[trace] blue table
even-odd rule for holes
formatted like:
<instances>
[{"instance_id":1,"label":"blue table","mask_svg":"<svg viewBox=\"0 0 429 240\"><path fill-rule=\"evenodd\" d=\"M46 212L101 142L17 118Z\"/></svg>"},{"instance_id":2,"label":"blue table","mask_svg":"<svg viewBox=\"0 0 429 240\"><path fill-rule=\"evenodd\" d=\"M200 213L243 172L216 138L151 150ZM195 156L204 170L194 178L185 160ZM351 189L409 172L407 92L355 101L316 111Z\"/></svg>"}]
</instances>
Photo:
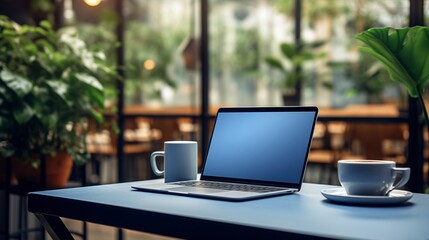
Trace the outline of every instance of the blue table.
<instances>
[{"instance_id":1,"label":"blue table","mask_svg":"<svg viewBox=\"0 0 429 240\"><path fill-rule=\"evenodd\" d=\"M135 191L130 186L134 183L115 184L36 192L28 194L28 210L36 214L53 239L73 239L59 217L63 217L129 229L188 239L229 239L233 238L244 239L325 239L429 239L429 195L417 194L407 203L399 206L376 207L343 205L333 203L327 200L320 194L320 190L334 186L311 184L304 184L300 193L242 202L230 202ZM145 181L152 182L161 180Z\"/></svg>"}]
</instances>

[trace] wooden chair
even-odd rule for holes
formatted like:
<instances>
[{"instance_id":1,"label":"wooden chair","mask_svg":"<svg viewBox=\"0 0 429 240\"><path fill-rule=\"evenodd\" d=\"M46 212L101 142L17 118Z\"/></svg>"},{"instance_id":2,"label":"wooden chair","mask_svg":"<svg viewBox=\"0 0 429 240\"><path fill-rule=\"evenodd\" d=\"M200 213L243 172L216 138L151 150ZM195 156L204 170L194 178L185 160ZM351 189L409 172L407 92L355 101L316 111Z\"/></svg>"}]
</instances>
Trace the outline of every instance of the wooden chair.
<instances>
[{"instance_id":1,"label":"wooden chair","mask_svg":"<svg viewBox=\"0 0 429 240\"><path fill-rule=\"evenodd\" d=\"M114 117L106 119L106 124L102 127L98 126L95 122L91 121L88 122L88 132L89 132L87 141L88 145L88 151L90 152L93 166L89 165L89 168L93 167L100 168L99 175L91 173L92 169L87 169L87 175L92 176L93 182L109 183L116 182L117 176L116 166L117 164L116 159L118 147L117 140L117 133L116 120ZM154 151L154 144L151 139L141 141L130 139L125 139L124 149L124 154L134 160L134 157L140 155L147 155ZM128 119L125 123L125 134L129 130L135 131L138 127L138 122L134 119ZM134 172L131 174L137 176L139 171L141 171L140 166L133 166L128 168ZM146 166L145 169L146 175L150 174ZM130 161L132 166L135 161Z\"/></svg>"},{"instance_id":2,"label":"wooden chair","mask_svg":"<svg viewBox=\"0 0 429 240\"><path fill-rule=\"evenodd\" d=\"M347 142L353 154L363 155L367 159L389 159L397 161L399 164L403 164L405 160L399 157L405 155L406 131L406 124L400 123L348 123L347 126L345 136ZM404 149L393 149L397 147L387 145L386 143L390 141L402 144Z\"/></svg>"}]
</instances>

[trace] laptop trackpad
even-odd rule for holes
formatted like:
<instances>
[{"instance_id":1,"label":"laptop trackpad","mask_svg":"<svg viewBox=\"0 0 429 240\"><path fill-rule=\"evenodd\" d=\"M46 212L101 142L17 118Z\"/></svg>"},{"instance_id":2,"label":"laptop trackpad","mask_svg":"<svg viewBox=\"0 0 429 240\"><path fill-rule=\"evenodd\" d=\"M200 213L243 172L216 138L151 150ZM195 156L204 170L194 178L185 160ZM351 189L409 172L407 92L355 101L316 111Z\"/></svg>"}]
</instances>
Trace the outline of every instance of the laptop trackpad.
<instances>
[{"instance_id":1,"label":"laptop trackpad","mask_svg":"<svg viewBox=\"0 0 429 240\"><path fill-rule=\"evenodd\" d=\"M171 192L189 193L200 193L209 194L213 193L226 192L226 190L221 190L205 188L191 187L176 187L174 188L168 188L168 191Z\"/></svg>"}]
</instances>

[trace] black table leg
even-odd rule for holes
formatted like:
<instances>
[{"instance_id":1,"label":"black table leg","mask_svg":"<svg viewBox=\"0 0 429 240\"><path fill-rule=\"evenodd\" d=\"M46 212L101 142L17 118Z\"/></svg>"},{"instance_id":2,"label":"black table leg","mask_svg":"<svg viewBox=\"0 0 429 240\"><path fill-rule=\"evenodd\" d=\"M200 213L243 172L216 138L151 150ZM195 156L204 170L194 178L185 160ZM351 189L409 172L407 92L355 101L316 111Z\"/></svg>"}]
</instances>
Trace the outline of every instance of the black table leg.
<instances>
[{"instance_id":1,"label":"black table leg","mask_svg":"<svg viewBox=\"0 0 429 240\"><path fill-rule=\"evenodd\" d=\"M39 214L35 214L45 229L49 234L52 238L54 240L72 240L74 239L69 231L60 218L56 216Z\"/></svg>"}]
</instances>

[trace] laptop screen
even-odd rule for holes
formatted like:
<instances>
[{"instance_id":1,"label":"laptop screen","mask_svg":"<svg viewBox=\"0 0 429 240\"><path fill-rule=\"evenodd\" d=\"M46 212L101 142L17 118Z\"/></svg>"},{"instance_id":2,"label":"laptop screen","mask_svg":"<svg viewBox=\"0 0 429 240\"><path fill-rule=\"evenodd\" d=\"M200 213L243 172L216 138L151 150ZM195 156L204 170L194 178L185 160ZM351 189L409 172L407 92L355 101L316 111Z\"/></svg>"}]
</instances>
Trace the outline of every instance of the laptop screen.
<instances>
[{"instance_id":1,"label":"laptop screen","mask_svg":"<svg viewBox=\"0 0 429 240\"><path fill-rule=\"evenodd\" d=\"M203 172L202 179L220 178L245 183L256 183L283 186L299 186L302 181L317 115L317 107L275 107L271 108L224 108L219 110L209 147Z\"/></svg>"}]
</instances>

